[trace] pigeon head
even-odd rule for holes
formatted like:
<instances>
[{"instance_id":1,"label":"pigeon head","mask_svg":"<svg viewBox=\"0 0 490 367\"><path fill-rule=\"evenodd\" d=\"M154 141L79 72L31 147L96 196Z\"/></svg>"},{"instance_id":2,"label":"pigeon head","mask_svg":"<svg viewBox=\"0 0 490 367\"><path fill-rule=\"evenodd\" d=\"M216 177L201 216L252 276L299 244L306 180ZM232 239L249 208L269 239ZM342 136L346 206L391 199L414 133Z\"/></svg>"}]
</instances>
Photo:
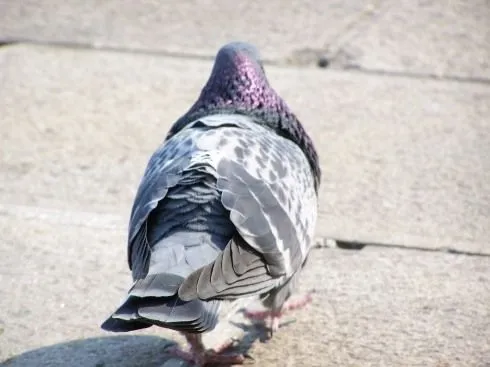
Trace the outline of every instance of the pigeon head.
<instances>
[{"instance_id":1,"label":"pigeon head","mask_svg":"<svg viewBox=\"0 0 490 367\"><path fill-rule=\"evenodd\" d=\"M235 42L223 46L217 54L211 74L198 99L188 112L181 118L183 124L179 124L178 129L187 122L193 121L202 116L220 112L225 113L243 113L249 115L258 113L271 115L283 112L288 112L289 110L277 93L270 87L261 62L258 50L250 44L239 42Z\"/></svg>"},{"instance_id":2,"label":"pigeon head","mask_svg":"<svg viewBox=\"0 0 490 367\"><path fill-rule=\"evenodd\" d=\"M281 100L269 85L257 49L251 45L243 43L231 43L221 48L217 54L215 63L210 78L202 91L199 99L194 107L201 108L212 106L225 109L230 108L249 111L260 109L275 111L279 105Z\"/></svg>"},{"instance_id":3,"label":"pigeon head","mask_svg":"<svg viewBox=\"0 0 490 367\"><path fill-rule=\"evenodd\" d=\"M250 117L257 123L267 126L280 135L294 142L301 148L308 159L315 178L316 185L318 188L321 176L317 154L312 141L297 118L291 111L285 102L269 84L261 60L258 50L252 45L240 42L233 42L222 47L217 54L211 74L198 99L185 115L180 118L172 127L166 139L174 135L188 124L204 116L215 114L242 114Z\"/></svg>"}]
</instances>

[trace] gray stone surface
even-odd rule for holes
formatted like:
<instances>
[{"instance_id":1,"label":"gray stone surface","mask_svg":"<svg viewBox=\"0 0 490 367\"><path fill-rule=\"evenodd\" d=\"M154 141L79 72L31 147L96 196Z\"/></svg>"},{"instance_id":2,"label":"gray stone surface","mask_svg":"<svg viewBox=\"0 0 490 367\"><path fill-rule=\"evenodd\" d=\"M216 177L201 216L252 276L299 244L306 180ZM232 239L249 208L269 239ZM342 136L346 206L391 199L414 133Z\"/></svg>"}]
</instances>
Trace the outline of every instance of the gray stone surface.
<instances>
[{"instance_id":1,"label":"gray stone surface","mask_svg":"<svg viewBox=\"0 0 490 367\"><path fill-rule=\"evenodd\" d=\"M318 236L354 241L432 248L445 248L490 254L487 236L490 230L490 86L454 82L420 81L409 78L383 78L338 72L292 68L268 67L271 82L286 99L308 128L319 148L325 180L321 190ZM3 132L0 137L0 202L69 210L108 212L126 218L139 180L151 152L159 145L171 123L187 109L197 96L210 71L211 63L206 61L29 46L10 46L0 52L0 65L3 71L0 93Z\"/></svg>"},{"instance_id":2,"label":"gray stone surface","mask_svg":"<svg viewBox=\"0 0 490 367\"><path fill-rule=\"evenodd\" d=\"M357 23L350 31L342 36L331 46L333 51L339 51L339 57L352 66L356 65L366 70L375 70L383 73L392 72L432 75L436 77L456 77L490 81L490 5L487 0L459 1L419 1L399 1L379 2L379 6L374 7L370 17Z\"/></svg>"},{"instance_id":3,"label":"gray stone surface","mask_svg":"<svg viewBox=\"0 0 490 367\"><path fill-rule=\"evenodd\" d=\"M2 286L0 290L0 362L20 354L21 356L6 364L16 366L94 366L101 362L106 366L135 366L143 359L145 366L159 366L169 359L164 348L183 340L177 332L154 328L132 333L130 337L103 332L99 326L121 301L131 283L124 252L126 232L117 217L95 213L58 211L6 205L0 205L0 212L0 256L3 260L0 275ZM220 325L211 333L206 334L205 342L209 345L219 345L234 336L242 336L242 330L230 323L230 315L251 302L245 299L223 307Z\"/></svg>"},{"instance_id":4,"label":"gray stone surface","mask_svg":"<svg viewBox=\"0 0 490 367\"><path fill-rule=\"evenodd\" d=\"M410 250L381 250L368 247L359 252L333 249L314 249L301 282L299 294L316 288L313 304L286 317L285 322L296 321L283 327L267 345L256 341L262 336L261 330L234 318L234 324L245 330L247 337L241 347L252 355L257 366L485 366L490 362L490 258L486 257L422 252ZM22 211L3 205L0 215L0 255L3 260L1 269L0 308L2 312L0 319L0 362L9 367L60 366L162 366L179 366L178 360L169 361L164 349L173 341L183 342L177 333L155 328L129 334L115 336L98 329L98 325L120 300L130 279L120 247L126 234L117 227L113 218L92 213L93 222L84 220L87 213L66 212L66 220L49 213ZM220 331L221 340L231 335L230 331Z\"/></svg>"},{"instance_id":5,"label":"gray stone surface","mask_svg":"<svg viewBox=\"0 0 490 367\"><path fill-rule=\"evenodd\" d=\"M0 0L0 41L25 40L82 44L91 46L165 52L186 55L211 57L222 43L238 39L251 41L260 47L266 58L279 62L312 64L323 52L332 57L332 65L343 67L358 67L383 73L392 72L490 80L490 7L487 0L477 0L470 2L443 2L379 0L364 2L354 0L326 2L310 0L295 0L286 4L277 0L267 2L253 1L232 2L224 0L214 1L146 1L137 3L128 1L73 1L51 0L40 2L31 0L19 1Z\"/></svg>"},{"instance_id":6,"label":"gray stone surface","mask_svg":"<svg viewBox=\"0 0 490 367\"><path fill-rule=\"evenodd\" d=\"M309 48L318 49L333 40L365 12L366 5L358 1L333 1L326 3L313 0L299 0L289 1L286 6L282 1L245 1L233 2L225 0L211 1L202 0L164 1L142 1L138 2L109 0L102 2L96 0L80 1L49 0L41 2L30 0L19 2L0 0L0 40L25 39L41 41L77 43L98 46L146 50L212 56L222 44L234 40L245 40L256 43L269 59L282 59Z\"/></svg>"},{"instance_id":7,"label":"gray stone surface","mask_svg":"<svg viewBox=\"0 0 490 367\"><path fill-rule=\"evenodd\" d=\"M392 249L383 251L369 247L360 251L334 250L314 250L303 278L300 293L315 287L317 291L315 300L309 309L290 315L296 322L279 331L268 344L255 343L250 351L258 366L278 367L289 366L319 367L334 366L427 366L434 367L461 366L488 367L490 363L490 281L489 272L490 258Z\"/></svg>"}]
</instances>

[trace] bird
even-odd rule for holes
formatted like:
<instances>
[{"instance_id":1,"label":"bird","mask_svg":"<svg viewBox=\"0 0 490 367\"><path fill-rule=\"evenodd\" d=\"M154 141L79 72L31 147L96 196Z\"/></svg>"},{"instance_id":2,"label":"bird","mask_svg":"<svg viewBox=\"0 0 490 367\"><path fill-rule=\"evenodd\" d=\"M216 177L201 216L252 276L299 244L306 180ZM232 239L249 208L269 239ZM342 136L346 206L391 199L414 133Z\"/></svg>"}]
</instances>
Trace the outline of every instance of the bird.
<instances>
[{"instance_id":1,"label":"bird","mask_svg":"<svg viewBox=\"0 0 490 367\"><path fill-rule=\"evenodd\" d=\"M203 345L202 334L212 330L219 322L218 313L222 304L242 297L257 296L262 302L267 311L248 311L246 315L252 319L270 321L271 330L277 330L282 314L310 302L311 296L295 304L290 298L312 247L317 217L318 193L321 177L319 158L313 141L294 113L268 82L259 50L253 45L245 42L231 42L221 47L216 55L210 76L196 101L185 114L174 122L163 141L150 158L135 197L129 222L127 258L133 281L124 301L101 326L105 331L124 332L155 326L181 331L191 346L188 352L175 347L172 353L197 366L243 363L244 355L223 353L226 348L207 350Z\"/></svg>"}]
</instances>

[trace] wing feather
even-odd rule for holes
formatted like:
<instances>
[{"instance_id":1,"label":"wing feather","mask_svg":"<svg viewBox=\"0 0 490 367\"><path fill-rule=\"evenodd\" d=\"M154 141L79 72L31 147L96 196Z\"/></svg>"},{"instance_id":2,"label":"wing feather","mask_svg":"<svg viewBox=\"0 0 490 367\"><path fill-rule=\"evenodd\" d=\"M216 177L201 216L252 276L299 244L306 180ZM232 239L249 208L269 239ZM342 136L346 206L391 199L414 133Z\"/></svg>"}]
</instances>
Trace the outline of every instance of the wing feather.
<instances>
[{"instance_id":1,"label":"wing feather","mask_svg":"<svg viewBox=\"0 0 490 367\"><path fill-rule=\"evenodd\" d=\"M209 156L209 164L214 168L223 206L230 211L230 218L237 230L237 234L213 262L195 271L185 279L179 290L179 297L184 300L199 299L225 299L245 295L265 293L284 283L300 269L306 258L312 241L317 207L317 200L313 176L306 157L294 143L243 117L222 115L210 118L212 127L218 127L217 120L221 120L226 128L210 130L196 141L196 146ZM205 118L199 121L206 126L209 121Z\"/></svg>"},{"instance_id":2,"label":"wing feather","mask_svg":"<svg viewBox=\"0 0 490 367\"><path fill-rule=\"evenodd\" d=\"M189 164L192 153L195 148L192 143L194 136L191 130L186 130L176 135L160 147L152 156L149 161L135 198L131 214L129 226L128 245L128 263L133 275L133 279L140 279L144 278L148 271L151 251L151 246L148 241L147 236L147 220L150 213L167 194L169 189L177 185L182 177L182 173Z\"/></svg>"},{"instance_id":3,"label":"wing feather","mask_svg":"<svg viewBox=\"0 0 490 367\"><path fill-rule=\"evenodd\" d=\"M276 134L267 128L252 122L250 118L236 115L221 115L201 119L201 123L217 126L217 119L227 123L226 133L220 134L220 129L211 130L197 141L196 145L201 149L216 149L220 152L213 161L217 176L217 187L222 193L222 203L230 212L230 217L240 234L251 247L265 257L270 272L275 276L290 275L300 267L310 248L314 231L317 209L317 196L314 185L314 179L307 158L298 146L291 141ZM230 126L233 121L236 127Z\"/></svg>"}]
</instances>

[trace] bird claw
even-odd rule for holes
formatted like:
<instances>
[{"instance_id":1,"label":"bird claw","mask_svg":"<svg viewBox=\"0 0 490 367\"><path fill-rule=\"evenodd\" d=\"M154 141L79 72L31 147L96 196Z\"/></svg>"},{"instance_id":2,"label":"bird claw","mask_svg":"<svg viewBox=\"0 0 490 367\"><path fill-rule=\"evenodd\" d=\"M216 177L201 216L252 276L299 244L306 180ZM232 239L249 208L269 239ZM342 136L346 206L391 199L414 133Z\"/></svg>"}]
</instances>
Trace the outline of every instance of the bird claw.
<instances>
[{"instance_id":1,"label":"bird claw","mask_svg":"<svg viewBox=\"0 0 490 367\"><path fill-rule=\"evenodd\" d=\"M312 290L302 297L294 301L287 301L279 311L270 310L260 311L256 311L244 310L244 314L248 319L256 321L261 321L266 322L266 320L269 320L270 337L272 337L274 333L278 331L279 328L291 323L295 322L297 320L290 320L280 323L281 318L287 313L291 311L300 309L311 303L313 299L312 295L316 290Z\"/></svg>"},{"instance_id":2,"label":"bird claw","mask_svg":"<svg viewBox=\"0 0 490 367\"><path fill-rule=\"evenodd\" d=\"M250 364L249 362L251 358L250 356L236 353L224 354L226 350L236 346L239 341L235 338L232 338L231 340L216 348L204 350L200 348L202 345L193 345L192 339L188 339L191 344L191 348L188 352L181 349L176 345L167 348L167 352L172 355L183 360L188 363L196 367L202 367L212 365L235 365Z\"/></svg>"},{"instance_id":3,"label":"bird claw","mask_svg":"<svg viewBox=\"0 0 490 367\"><path fill-rule=\"evenodd\" d=\"M243 363L241 364L246 365L250 365L255 364L255 360L252 356L247 353L243 354L243 356L245 359Z\"/></svg>"}]
</instances>

